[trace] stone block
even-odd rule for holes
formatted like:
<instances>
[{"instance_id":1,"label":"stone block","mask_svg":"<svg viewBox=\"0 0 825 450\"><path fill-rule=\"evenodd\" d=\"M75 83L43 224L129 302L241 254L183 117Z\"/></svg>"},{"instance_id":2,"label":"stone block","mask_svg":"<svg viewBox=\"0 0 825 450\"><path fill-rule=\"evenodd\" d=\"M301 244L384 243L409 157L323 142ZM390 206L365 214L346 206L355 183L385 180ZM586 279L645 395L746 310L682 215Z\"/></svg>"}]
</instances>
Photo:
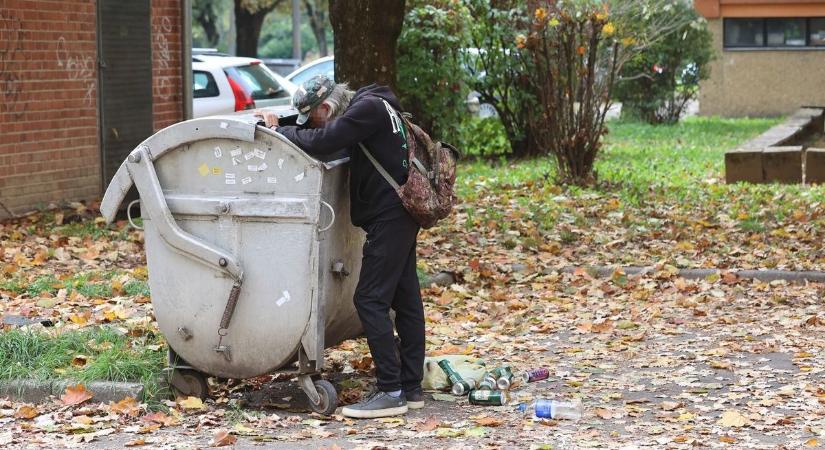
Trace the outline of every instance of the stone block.
<instances>
[{"instance_id":1,"label":"stone block","mask_svg":"<svg viewBox=\"0 0 825 450\"><path fill-rule=\"evenodd\" d=\"M725 163L726 183L742 182L759 183L763 182L763 172L762 151L757 149L736 149L725 153Z\"/></svg>"},{"instance_id":2,"label":"stone block","mask_svg":"<svg viewBox=\"0 0 825 450\"><path fill-rule=\"evenodd\" d=\"M784 147L771 147L767 148L763 151L762 158L764 177L764 182L793 183L802 183L802 146L786 146Z\"/></svg>"},{"instance_id":3,"label":"stone block","mask_svg":"<svg viewBox=\"0 0 825 450\"><path fill-rule=\"evenodd\" d=\"M806 183L809 184L825 184L825 149L819 148L808 148L805 153Z\"/></svg>"}]
</instances>

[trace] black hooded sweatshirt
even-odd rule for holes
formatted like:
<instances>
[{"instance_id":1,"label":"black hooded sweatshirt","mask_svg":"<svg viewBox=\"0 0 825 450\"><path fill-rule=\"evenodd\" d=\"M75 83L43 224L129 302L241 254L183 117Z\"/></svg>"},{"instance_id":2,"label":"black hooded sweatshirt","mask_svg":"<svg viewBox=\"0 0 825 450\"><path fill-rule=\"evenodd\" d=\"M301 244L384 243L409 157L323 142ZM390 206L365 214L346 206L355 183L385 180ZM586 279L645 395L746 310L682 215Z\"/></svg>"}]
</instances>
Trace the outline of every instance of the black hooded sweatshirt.
<instances>
[{"instance_id":1,"label":"black hooded sweatshirt","mask_svg":"<svg viewBox=\"0 0 825 450\"><path fill-rule=\"evenodd\" d=\"M406 213L397 193L375 168L358 144L362 141L370 152L400 186L406 182L408 172L406 130L399 115L400 107L397 98L388 87L372 84L358 90L344 113L321 128L309 129L293 126L279 126L276 130L311 156L322 157L347 148L350 158L350 180L351 220L354 225L362 227L369 223L393 219Z\"/></svg>"}]
</instances>

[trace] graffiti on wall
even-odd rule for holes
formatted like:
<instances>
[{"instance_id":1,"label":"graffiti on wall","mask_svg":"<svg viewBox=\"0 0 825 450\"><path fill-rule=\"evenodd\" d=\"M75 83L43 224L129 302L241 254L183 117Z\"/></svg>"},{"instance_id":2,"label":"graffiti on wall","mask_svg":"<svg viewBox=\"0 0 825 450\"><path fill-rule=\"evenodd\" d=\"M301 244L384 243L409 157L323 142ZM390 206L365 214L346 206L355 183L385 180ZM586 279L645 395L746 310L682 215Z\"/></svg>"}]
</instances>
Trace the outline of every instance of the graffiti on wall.
<instances>
[{"instance_id":1,"label":"graffiti on wall","mask_svg":"<svg viewBox=\"0 0 825 450\"><path fill-rule=\"evenodd\" d=\"M158 17L153 26L153 33L154 49L157 61L157 67L162 70L169 69L171 60L169 46L169 42L167 37L173 30L172 23L168 16ZM154 78L154 95L165 101L172 99L173 91L173 83L171 77L167 76Z\"/></svg>"},{"instance_id":2,"label":"graffiti on wall","mask_svg":"<svg viewBox=\"0 0 825 450\"><path fill-rule=\"evenodd\" d=\"M84 101L87 106L94 106L94 95L96 86L95 67L95 57L90 54L77 51L70 51L65 37L61 36L58 40L56 54L57 65L62 68L67 73L70 80L75 81L81 81L85 92Z\"/></svg>"},{"instance_id":3,"label":"graffiti on wall","mask_svg":"<svg viewBox=\"0 0 825 450\"><path fill-rule=\"evenodd\" d=\"M23 101L23 94L22 85L19 74L22 70L14 64L20 64L25 60L22 53L23 45L22 21L7 10L0 8L0 93L2 97L2 103L0 103L0 112L12 112L16 118L22 117L28 107L27 102Z\"/></svg>"}]
</instances>

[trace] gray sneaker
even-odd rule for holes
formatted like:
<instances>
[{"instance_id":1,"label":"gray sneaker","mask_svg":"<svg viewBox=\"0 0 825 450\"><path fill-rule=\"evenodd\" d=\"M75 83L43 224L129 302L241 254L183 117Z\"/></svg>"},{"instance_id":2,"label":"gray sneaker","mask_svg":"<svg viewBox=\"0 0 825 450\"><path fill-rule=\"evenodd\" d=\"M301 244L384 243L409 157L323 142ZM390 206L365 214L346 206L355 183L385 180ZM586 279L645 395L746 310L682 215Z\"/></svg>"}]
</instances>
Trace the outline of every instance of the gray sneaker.
<instances>
[{"instance_id":1,"label":"gray sneaker","mask_svg":"<svg viewBox=\"0 0 825 450\"><path fill-rule=\"evenodd\" d=\"M342 414L347 417L356 418L377 418L393 416L404 414L408 411L407 403L403 394L397 398L393 397L386 393L381 391L375 391L362 401L356 404L347 406L342 409Z\"/></svg>"},{"instance_id":2,"label":"gray sneaker","mask_svg":"<svg viewBox=\"0 0 825 450\"><path fill-rule=\"evenodd\" d=\"M409 391L405 391L404 395L409 409L420 409L425 406L424 397L424 393L420 388L413 390Z\"/></svg>"}]
</instances>

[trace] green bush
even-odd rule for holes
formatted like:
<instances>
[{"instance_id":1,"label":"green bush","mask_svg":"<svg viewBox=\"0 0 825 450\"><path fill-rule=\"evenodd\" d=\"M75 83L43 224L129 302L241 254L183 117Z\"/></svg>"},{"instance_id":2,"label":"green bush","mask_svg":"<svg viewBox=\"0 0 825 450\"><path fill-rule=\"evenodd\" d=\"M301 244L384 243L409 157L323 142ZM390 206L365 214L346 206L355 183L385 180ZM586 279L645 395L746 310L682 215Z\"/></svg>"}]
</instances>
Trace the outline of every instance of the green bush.
<instances>
[{"instance_id":1,"label":"green bush","mask_svg":"<svg viewBox=\"0 0 825 450\"><path fill-rule=\"evenodd\" d=\"M485 118L469 117L462 123L457 144L461 149L463 154L468 156L485 157L506 155L511 152L510 142L508 140L506 131L499 118Z\"/></svg>"},{"instance_id":2,"label":"green bush","mask_svg":"<svg viewBox=\"0 0 825 450\"><path fill-rule=\"evenodd\" d=\"M460 56L461 49L466 43L464 28L469 18L467 11L458 3L445 0L414 2L405 17L404 27L398 41L397 74L399 97L405 110L413 114L415 122L430 132L433 138L453 143L462 117L468 113L465 104L467 90L464 83L465 71L461 65Z\"/></svg>"},{"instance_id":3,"label":"green bush","mask_svg":"<svg viewBox=\"0 0 825 450\"><path fill-rule=\"evenodd\" d=\"M653 124L677 122L683 114L688 103L696 97L700 80L708 79L709 74L708 65L713 56L712 37L704 20L698 16L691 4L684 2L667 3L646 20L643 25L665 21L678 24L674 31L663 35L660 39L653 41L651 45L641 50L623 66L620 80L616 88L616 99L622 103L622 116L638 119Z\"/></svg>"}]
</instances>

